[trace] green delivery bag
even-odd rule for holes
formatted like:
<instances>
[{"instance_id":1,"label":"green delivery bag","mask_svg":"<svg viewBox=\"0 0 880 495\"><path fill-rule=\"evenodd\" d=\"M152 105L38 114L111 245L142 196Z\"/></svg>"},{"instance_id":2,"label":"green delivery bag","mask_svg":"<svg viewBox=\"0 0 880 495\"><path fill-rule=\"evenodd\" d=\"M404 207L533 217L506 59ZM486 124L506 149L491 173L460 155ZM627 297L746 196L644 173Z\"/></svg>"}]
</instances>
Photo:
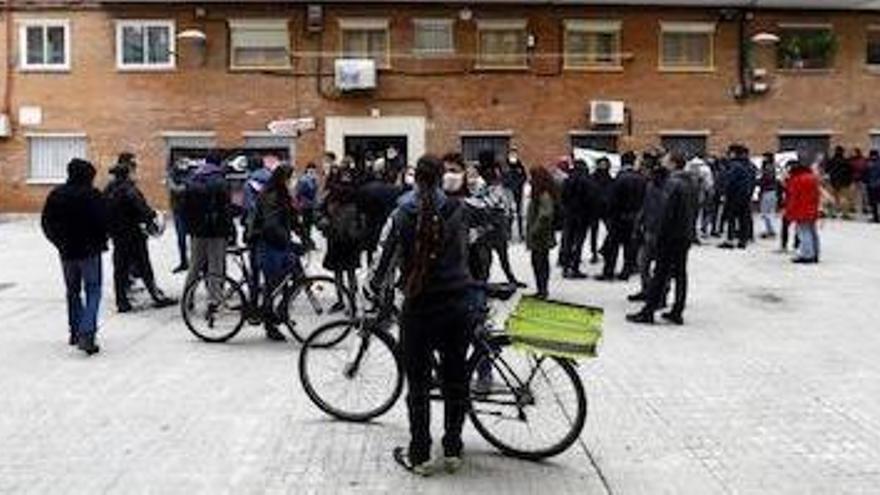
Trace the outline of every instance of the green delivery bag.
<instances>
[{"instance_id":1,"label":"green delivery bag","mask_svg":"<svg viewBox=\"0 0 880 495\"><path fill-rule=\"evenodd\" d=\"M596 356L598 344L602 335L603 310L599 308L549 300L544 300L532 297L522 297L506 323L506 330L514 346L536 353L576 359Z\"/></svg>"}]
</instances>

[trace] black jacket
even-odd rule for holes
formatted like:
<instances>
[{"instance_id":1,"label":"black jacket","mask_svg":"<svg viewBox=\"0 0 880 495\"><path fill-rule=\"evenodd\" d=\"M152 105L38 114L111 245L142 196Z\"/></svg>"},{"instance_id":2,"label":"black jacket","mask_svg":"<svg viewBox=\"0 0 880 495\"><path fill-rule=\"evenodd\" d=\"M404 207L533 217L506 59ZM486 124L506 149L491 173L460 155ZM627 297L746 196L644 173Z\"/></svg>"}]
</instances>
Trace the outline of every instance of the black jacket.
<instances>
[{"instance_id":1,"label":"black jacket","mask_svg":"<svg viewBox=\"0 0 880 495\"><path fill-rule=\"evenodd\" d=\"M747 159L733 159L729 161L729 165L725 175L725 193L728 203L736 205L748 205L751 201L753 192L756 185L756 174L753 166Z\"/></svg>"},{"instance_id":2,"label":"black jacket","mask_svg":"<svg viewBox=\"0 0 880 495\"><path fill-rule=\"evenodd\" d=\"M666 204L662 211L660 229L658 235L658 247L689 245L696 237L695 225L699 202L699 196L692 177L686 171L675 171L664 184L664 188L666 196Z\"/></svg>"},{"instance_id":3,"label":"black jacket","mask_svg":"<svg viewBox=\"0 0 880 495\"><path fill-rule=\"evenodd\" d=\"M597 189L598 195L595 202L597 219L605 219L609 213L610 201L615 179L611 177L609 171L602 169L597 169L593 174Z\"/></svg>"},{"instance_id":4,"label":"black jacket","mask_svg":"<svg viewBox=\"0 0 880 495\"><path fill-rule=\"evenodd\" d=\"M104 190L104 195L108 211L108 229L110 236L116 240L147 238L141 226L152 221L157 213L147 204L146 199L131 179L126 176L118 176L113 179Z\"/></svg>"},{"instance_id":5,"label":"black jacket","mask_svg":"<svg viewBox=\"0 0 880 495\"><path fill-rule=\"evenodd\" d=\"M76 260L88 258L99 254L107 249L107 212L102 195L92 184L95 172L91 165L84 164L81 169L71 170L71 176L65 184L56 188L49 194L42 212L42 228L45 235L58 250L63 260Z\"/></svg>"},{"instance_id":6,"label":"black jacket","mask_svg":"<svg viewBox=\"0 0 880 495\"><path fill-rule=\"evenodd\" d=\"M609 219L613 222L617 222L634 221L643 205L646 185L646 180L643 175L631 169L625 169L620 172L615 181L612 188L609 203Z\"/></svg>"},{"instance_id":7,"label":"black jacket","mask_svg":"<svg viewBox=\"0 0 880 495\"><path fill-rule=\"evenodd\" d=\"M513 162L508 161L504 170L502 180L504 187L513 192L515 198L521 198L523 193L524 186L528 180L526 169L521 161Z\"/></svg>"},{"instance_id":8,"label":"black jacket","mask_svg":"<svg viewBox=\"0 0 880 495\"><path fill-rule=\"evenodd\" d=\"M599 186L586 169L578 167L573 170L562 186L561 203L564 213L566 222L578 222L589 223L598 217Z\"/></svg>"},{"instance_id":9,"label":"black jacket","mask_svg":"<svg viewBox=\"0 0 880 495\"><path fill-rule=\"evenodd\" d=\"M233 234L232 209L228 185L221 169L208 165L204 165L187 181L183 204L183 211L188 233L199 238L228 238Z\"/></svg>"},{"instance_id":10,"label":"black jacket","mask_svg":"<svg viewBox=\"0 0 880 495\"><path fill-rule=\"evenodd\" d=\"M250 241L260 241L276 249L284 249L292 245L291 235L297 226L296 221L296 214L289 197L285 197L277 192L267 190L262 193L257 201L257 205L250 230L252 237Z\"/></svg>"},{"instance_id":11,"label":"black jacket","mask_svg":"<svg viewBox=\"0 0 880 495\"><path fill-rule=\"evenodd\" d=\"M371 178L359 187L356 196L357 209L364 217L368 247L373 248L378 241L383 226L389 216L396 206L397 199L400 193L400 188L378 178Z\"/></svg>"},{"instance_id":12,"label":"black jacket","mask_svg":"<svg viewBox=\"0 0 880 495\"><path fill-rule=\"evenodd\" d=\"M666 184L669 179L669 172L663 168L658 168L652 172L652 178L646 182L646 187L638 222L641 231L647 238L656 240L662 228L663 214L666 206L668 195Z\"/></svg>"}]
</instances>

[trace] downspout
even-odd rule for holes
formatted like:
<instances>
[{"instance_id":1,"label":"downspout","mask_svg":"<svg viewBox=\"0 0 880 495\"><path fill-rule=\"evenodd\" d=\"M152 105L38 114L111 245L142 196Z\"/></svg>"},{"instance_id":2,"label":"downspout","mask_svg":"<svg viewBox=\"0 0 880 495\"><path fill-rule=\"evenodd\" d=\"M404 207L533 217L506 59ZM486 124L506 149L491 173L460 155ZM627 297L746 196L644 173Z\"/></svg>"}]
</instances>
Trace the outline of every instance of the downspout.
<instances>
[{"instance_id":1,"label":"downspout","mask_svg":"<svg viewBox=\"0 0 880 495\"><path fill-rule=\"evenodd\" d=\"M12 33L14 26L12 20L12 0L4 0L4 6L5 28L6 29L5 38L5 76L3 105L2 112L8 115L11 113L12 99L12 89L13 81L11 65L12 57Z\"/></svg>"},{"instance_id":2,"label":"downspout","mask_svg":"<svg viewBox=\"0 0 880 495\"><path fill-rule=\"evenodd\" d=\"M748 95L747 81L748 77L746 72L748 67L746 40L746 29L747 15L745 10L740 10L738 14L738 84L736 92L737 100L743 100L747 99Z\"/></svg>"}]
</instances>

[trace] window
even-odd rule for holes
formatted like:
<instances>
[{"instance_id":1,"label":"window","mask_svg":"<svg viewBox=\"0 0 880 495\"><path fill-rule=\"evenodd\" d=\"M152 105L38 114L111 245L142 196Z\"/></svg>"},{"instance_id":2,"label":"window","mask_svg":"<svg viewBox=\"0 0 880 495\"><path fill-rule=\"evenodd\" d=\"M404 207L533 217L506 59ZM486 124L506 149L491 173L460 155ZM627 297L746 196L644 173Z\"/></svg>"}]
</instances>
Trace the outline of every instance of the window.
<instances>
[{"instance_id":1,"label":"window","mask_svg":"<svg viewBox=\"0 0 880 495\"><path fill-rule=\"evenodd\" d=\"M413 50L415 54L422 56L448 55L455 52L453 30L454 24L452 19L416 19L414 22L415 33Z\"/></svg>"},{"instance_id":2,"label":"window","mask_svg":"<svg viewBox=\"0 0 880 495\"><path fill-rule=\"evenodd\" d=\"M821 154L827 156L830 148L831 133L826 131L816 132L800 132L786 131L779 134L779 147L780 151L794 151L798 152L799 156L811 163Z\"/></svg>"},{"instance_id":3,"label":"window","mask_svg":"<svg viewBox=\"0 0 880 495\"><path fill-rule=\"evenodd\" d=\"M661 135L661 146L669 152L681 154L687 160L699 155L705 157L707 153L707 149L708 133L703 132L687 133L666 133Z\"/></svg>"},{"instance_id":4,"label":"window","mask_svg":"<svg viewBox=\"0 0 880 495\"><path fill-rule=\"evenodd\" d=\"M875 130L871 132L870 139L870 150L876 150L880 151L880 130Z\"/></svg>"},{"instance_id":5,"label":"window","mask_svg":"<svg viewBox=\"0 0 880 495\"><path fill-rule=\"evenodd\" d=\"M229 22L230 32L230 67L234 69L282 69L291 67L289 51L290 42L288 31L288 22L284 20L236 20Z\"/></svg>"},{"instance_id":6,"label":"window","mask_svg":"<svg viewBox=\"0 0 880 495\"><path fill-rule=\"evenodd\" d=\"M871 66L876 66L880 67L880 26L871 26L867 32L866 63Z\"/></svg>"},{"instance_id":7,"label":"window","mask_svg":"<svg viewBox=\"0 0 880 495\"><path fill-rule=\"evenodd\" d=\"M572 149L577 148L588 149L612 153L616 153L618 149L618 135L613 133L589 132L574 132L570 134L570 146Z\"/></svg>"},{"instance_id":8,"label":"window","mask_svg":"<svg viewBox=\"0 0 880 495\"><path fill-rule=\"evenodd\" d=\"M620 67L620 33L621 25L620 21L574 20L565 21L565 44L564 59L566 68Z\"/></svg>"},{"instance_id":9,"label":"window","mask_svg":"<svg viewBox=\"0 0 880 495\"><path fill-rule=\"evenodd\" d=\"M830 25L814 24L802 24L794 25L780 25L780 41L777 48L777 67L781 69L797 70L812 69L830 69L833 65L833 58L838 43Z\"/></svg>"},{"instance_id":10,"label":"window","mask_svg":"<svg viewBox=\"0 0 880 495\"><path fill-rule=\"evenodd\" d=\"M390 68L389 53L389 25L386 19L341 19L340 25L342 40L342 58L370 58L374 60L377 68Z\"/></svg>"},{"instance_id":11,"label":"window","mask_svg":"<svg viewBox=\"0 0 880 495\"><path fill-rule=\"evenodd\" d=\"M491 152L495 155L495 160L500 162L506 158L510 145L510 134L506 133L479 133L465 134L461 136L461 152L465 161L472 163L478 163L480 154L484 152Z\"/></svg>"},{"instance_id":12,"label":"window","mask_svg":"<svg viewBox=\"0 0 880 495\"><path fill-rule=\"evenodd\" d=\"M20 26L19 32L20 44L19 57L21 70L50 71L66 71L70 69L70 26L68 20L26 20Z\"/></svg>"},{"instance_id":13,"label":"window","mask_svg":"<svg viewBox=\"0 0 880 495\"><path fill-rule=\"evenodd\" d=\"M482 21L478 22L479 52L477 66L483 68L527 68L527 53L528 35L526 29L526 20L512 20L510 21Z\"/></svg>"},{"instance_id":14,"label":"window","mask_svg":"<svg viewBox=\"0 0 880 495\"><path fill-rule=\"evenodd\" d=\"M117 21L117 68L121 70L155 70L172 69L176 66L173 54L175 47L175 27L173 21L155 20L134 21L130 20Z\"/></svg>"},{"instance_id":15,"label":"window","mask_svg":"<svg viewBox=\"0 0 880 495\"><path fill-rule=\"evenodd\" d=\"M28 182L35 183L60 183L66 180L68 163L74 158L87 158L87 142L85 134L35 134L27 136L28 144Z\"/></svg>"},{"instance_id":16,"label":"window","mask_svg":"<svg viewBox=\"0 0 880 495\"><path fill-rule=\"evenodd\" d=\"M677 22L673 23L661 23L660 64L661 69L670 71L709 70L714 69L714 45L715 27L713 23Z\"/></svg>"},{"instance_id":17,"label":"window","mask_svg":"<svg viewBox=\"0 0 880 495\"><path fill-rule=\"evenodd\" d=\"M291 161L290 158L294 156L295 146L295 138L291 136L277 135L261 131L244 132L244 148L250 150L264 150L267 152L273 152L279 155L280 158L286 161Z\"/></svg>"}]
</instances>

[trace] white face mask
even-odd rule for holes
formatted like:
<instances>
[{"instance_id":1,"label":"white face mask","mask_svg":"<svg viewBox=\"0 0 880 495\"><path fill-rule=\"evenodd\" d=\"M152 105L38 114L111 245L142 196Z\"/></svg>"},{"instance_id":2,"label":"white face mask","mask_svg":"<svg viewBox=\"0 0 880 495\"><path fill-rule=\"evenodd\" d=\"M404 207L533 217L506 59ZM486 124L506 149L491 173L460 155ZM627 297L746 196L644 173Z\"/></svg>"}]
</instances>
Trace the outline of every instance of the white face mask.
<instances>
[{"instance_id":1,"label":"white face mask","mask_svg":"<svg viewBox=\"0 0 880 495\"><path fill-rule=\"evenodd\" d=\"M485 180L481 176L477 176L477 177L469 182L468 187L471 193L475 193L478 192L484 188L486 184Z\"/></svg>"},{"instance_id":2,"label":"white face mask","mask_svg":"<svg viewBox=\"0 0 880 495\"><path fill-rule=\"evenodd\" d=\"M443 176L443 190L447 192L454 193L460 191L464 183L464 173L446 172Z\"/></svg>"},{"instance_id":3,"label":"white face mask","mask_svg":"<svg viewBox=\"0 0 880 495\"><path fill-rule=\"evenodd\" d=\"M388 150L386 153L387 158L392 160L396 158L397 156L397 152L393 150Z\"/></svg>"},{"instance_id":4,"label":"white face mask","mask_svg":"<svg viewBox=\"0 0 880 495\"><path fill-rule=\"evenodd\" d=\"M508 157L508 161L514 163L518 162L518 155L514 154L510 154Z\"/></svg>"},{"instance_id":5,"label":"white face mask","mask_svg":"<svg viewBox=\"0 0 880 495\"><path fill-rule=\"evenodd\" d=\"M414 174L407 173L404 177L404 182L406 185L410 185L410 186L415 184L415 178Z\"/></svg>"}]
</instances>

